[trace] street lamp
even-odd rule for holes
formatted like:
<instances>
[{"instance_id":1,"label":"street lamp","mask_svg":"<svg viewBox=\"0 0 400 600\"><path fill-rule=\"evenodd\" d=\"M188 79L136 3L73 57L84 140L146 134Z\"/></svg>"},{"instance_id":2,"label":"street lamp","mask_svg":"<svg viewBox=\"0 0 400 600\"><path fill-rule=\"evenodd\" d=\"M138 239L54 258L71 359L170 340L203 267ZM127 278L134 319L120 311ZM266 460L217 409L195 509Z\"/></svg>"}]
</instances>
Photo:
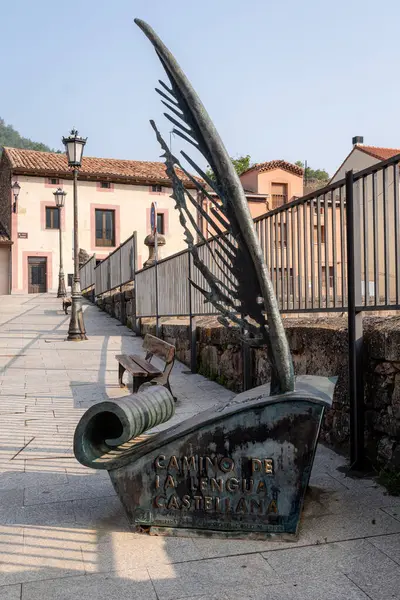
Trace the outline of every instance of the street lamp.
<instances>
[{"instance_id":1,"label":"street lamp","mask_svg":"<svg viewBox=\"0 0 400 600\"><path fill-rule=\"evenodd\" d=\"M68 334L68 340L78 341L87 339L84 323L82 308L82 299L80 283L79 264L78 218L77 187L78 169L81 165L83 151L87 138L80 137L77 130L72 129L69 136L61 139L65 146L68 163L69 167L72 168L73 176L74 228L74 278L72 288L72 297L71 316Z\"/></svg>"},{"instance_id":2,"label":"street lamp","mask_svg":"<svg viewBox=\"0 0 400 600\"><path fill-rule=\"evenodd\" d=\"M66 192L59 188L54 192L55 201L57 209L58 207L59 223L59 283L57 297L60 298L60 297L64 298L66 295L65 280L63 266L63 256L62 239L61 216L61 211L65 204L65 200Z\"/></svg>"},{"instance_id":3,"label":"street lamp","mask_svg":"<svg viewBox=\"0 0 400 600\"><path fill-rule=\"evenodd\" d=\"M13 212L16 213L17 213L17 202L21 187L18 183L16 180L12 186L12 190L14 198L13 208Z\"/></svg>"}]
</instances>

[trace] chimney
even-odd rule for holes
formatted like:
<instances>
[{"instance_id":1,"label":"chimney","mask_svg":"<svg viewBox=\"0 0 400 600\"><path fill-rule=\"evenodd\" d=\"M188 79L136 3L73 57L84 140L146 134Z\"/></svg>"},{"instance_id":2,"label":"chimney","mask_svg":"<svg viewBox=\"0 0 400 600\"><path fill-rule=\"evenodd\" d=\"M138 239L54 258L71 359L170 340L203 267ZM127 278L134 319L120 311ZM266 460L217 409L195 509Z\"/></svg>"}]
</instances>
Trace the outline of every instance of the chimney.
<instances>
[{"instance_id":1,"label":"chimney","mask_svg":"<svg viewBox=\"0 0 400 600\"><path fill-rule=\"evenodd\" d=\"M353 146L358 145L362 145L364 143L364 139L363 136L356 136L352 138L352 142Z\"/></svg>"}]
</instances>

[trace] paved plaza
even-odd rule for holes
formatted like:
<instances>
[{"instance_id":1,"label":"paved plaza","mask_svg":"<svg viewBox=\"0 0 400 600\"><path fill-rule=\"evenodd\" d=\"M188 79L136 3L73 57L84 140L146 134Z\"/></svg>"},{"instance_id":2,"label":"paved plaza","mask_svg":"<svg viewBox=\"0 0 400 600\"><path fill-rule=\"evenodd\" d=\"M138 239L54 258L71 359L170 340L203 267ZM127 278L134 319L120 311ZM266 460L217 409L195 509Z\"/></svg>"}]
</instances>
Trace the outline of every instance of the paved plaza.
<instances>
[{"instance_id":1,"label":"paved plaza","mask_svg":"<svg viewBox=\"0 0 400 600\"><path fill-rule=\"evenodd\" d=\"M89 341L78 343L65 341L69 319L61 311L61 302L51 295L0 296L0 600L265 600L400 600L400 498L391 497L371 479L361 480L348 478L342 470L346 460L327 448L319 445L298 541L280 542L154 537L132 533L106 472L92 471L78 464L72 453L73 432L80 417L92 403L127 394L118 387L116 353L139 352L143 341L116 321L93 306L85 306L85 320ZM179 401L174 421L184 419L232 397L232 393L199 375L187 374L187 367L177 363L170 382Z\"/></svg>"}]
</instances>

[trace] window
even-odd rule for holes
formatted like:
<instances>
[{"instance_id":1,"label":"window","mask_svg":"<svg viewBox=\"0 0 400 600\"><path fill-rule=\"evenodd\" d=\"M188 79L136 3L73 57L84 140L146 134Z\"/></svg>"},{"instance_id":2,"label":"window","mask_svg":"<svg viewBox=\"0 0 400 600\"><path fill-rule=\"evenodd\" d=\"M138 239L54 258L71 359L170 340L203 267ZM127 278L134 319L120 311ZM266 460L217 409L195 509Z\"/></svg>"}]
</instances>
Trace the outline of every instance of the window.
<instances>
[{"instance_id":1,"label":"window","mask_svg":"<svg viewBox=\"0 0 400 600\"><path fill-rule=\"evenodd\" d=\"M67 285L72 288L73 282L73 274L68 274L67 279Z\"/></svg>"},{"instance_id":2,"label":"window","mask_svg":"<svg viewBox=\"0 0 400 600\"><path fill-rule=\"evenodd\" d=\"M59 229L60 227L59 214L59 209L55 207L46 207L46 229Z\"/></svg>"},{"instance_id":3,"label":"window","mask_svg":"<svg viewBox=\"0 0 400 600\"><path fill-rule=\"evenodd\" d=\"M163 234L165 233L164 224L164 214L162 213L157 213L157 231L159 234Z\"/></svg>"},{"instance_id":4,"label":"window","mask_svg":"<svg viewBox=\"0 0 400 600\"><path fill-rule=\"evenodd\" d=\"M271 183L272 207L272 209L276 208L286 203L288 198L287 193L287 184L283 183Z\"/></svg>"},{"instance_id":5,"label":"window","mask_svg":"<svg viewBox=\"0 0 400 600\"><path fill-rule=\"evenodd\" d=\"M115 246L115 210L100 210L96 209L95 212L96 243L96 246Z\"/></svg>"},{"instance_id":6,"label":"window","mask_svg":"<svg viewBox=\"0 0 400 600\"><path fill-rule=\"evenodd\" d=\"M49 178L48 180L48 184L53 185L59 185L60 181L59 178Z\"/></svg>"},{"instance_id":7,"label":"window","mask_svg":"<svg viewBox=\"0 0 400 600\"><path fill-rule=\"evenodd\" d=\"M106 182L102 181L101 183L100 181L100 185L101 189L111 189L111 184L110 182Z\"/></svg>"},{"instance_id":8,"label":"window","mask_svg":"<svg viewBox=\"0 0 400 600\"><path fill-rule=\"evenodd\" d=\"M154 185L152 185L152 192L159 193L163 192L162 191L162 186L158 184Z\"/></svg>"}]
</instances>

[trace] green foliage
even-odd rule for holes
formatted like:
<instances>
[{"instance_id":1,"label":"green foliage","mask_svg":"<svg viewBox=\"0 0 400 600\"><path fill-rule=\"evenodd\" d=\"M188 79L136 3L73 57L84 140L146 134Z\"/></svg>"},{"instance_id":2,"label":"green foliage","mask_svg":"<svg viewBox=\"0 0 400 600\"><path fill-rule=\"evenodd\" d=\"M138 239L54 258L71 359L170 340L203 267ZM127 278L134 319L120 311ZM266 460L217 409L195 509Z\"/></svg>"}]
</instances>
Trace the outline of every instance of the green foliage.
<instances>
[{"instance_id":1,"label":"green foliage","mask_svg":"<svg viewBox=\"0 0 400 600\"><path fill-rule=\"evenodd\" d=\"M390 470L386 468L381 470L378 477L378 482L385 487L390 495L396 496L400 496L400 470Z\"/></svg>"},{"instance_id":2,"label":"green foliage","mask_svg":"<svg viewBox=\"0 0 400 600\"><path fill-rule=\"evenodd\" d=\"M6 146L14 148L28 149L42 151L46 151L50 152L54 151L46 145L39 142L35 142L27 138L22 137L11 125L6 125L4 120L0 117L0 154L2 146Z\"/></svg>"},{"instance_id":3,"label":"green foliage","mask_svg":"<svg viewBox=\"0 0 400 600\"><path fill-rule=\"evenodd\" d=\"M232 163L236 171L239 176L247 170L252 166L250 154L236 158L231 158ZM207 167L206 173L210 179L214 180L214 175L210 167Z\"/></svg>"},{"instance_id":4,"label":"green foliage","mask_svg":"<svg viewBox=\"0 0 400 600\"><path fill-rule=\"evenodd\" d=\"M317 169L315 170L309 167L306 167L304 175L307 180L313 179L321 181L325 181L329 180L329 174L323 169ZM297 161L295 164L300 167L304 169L305 164L301 161Z\"/></svg>"}]
</instances>

